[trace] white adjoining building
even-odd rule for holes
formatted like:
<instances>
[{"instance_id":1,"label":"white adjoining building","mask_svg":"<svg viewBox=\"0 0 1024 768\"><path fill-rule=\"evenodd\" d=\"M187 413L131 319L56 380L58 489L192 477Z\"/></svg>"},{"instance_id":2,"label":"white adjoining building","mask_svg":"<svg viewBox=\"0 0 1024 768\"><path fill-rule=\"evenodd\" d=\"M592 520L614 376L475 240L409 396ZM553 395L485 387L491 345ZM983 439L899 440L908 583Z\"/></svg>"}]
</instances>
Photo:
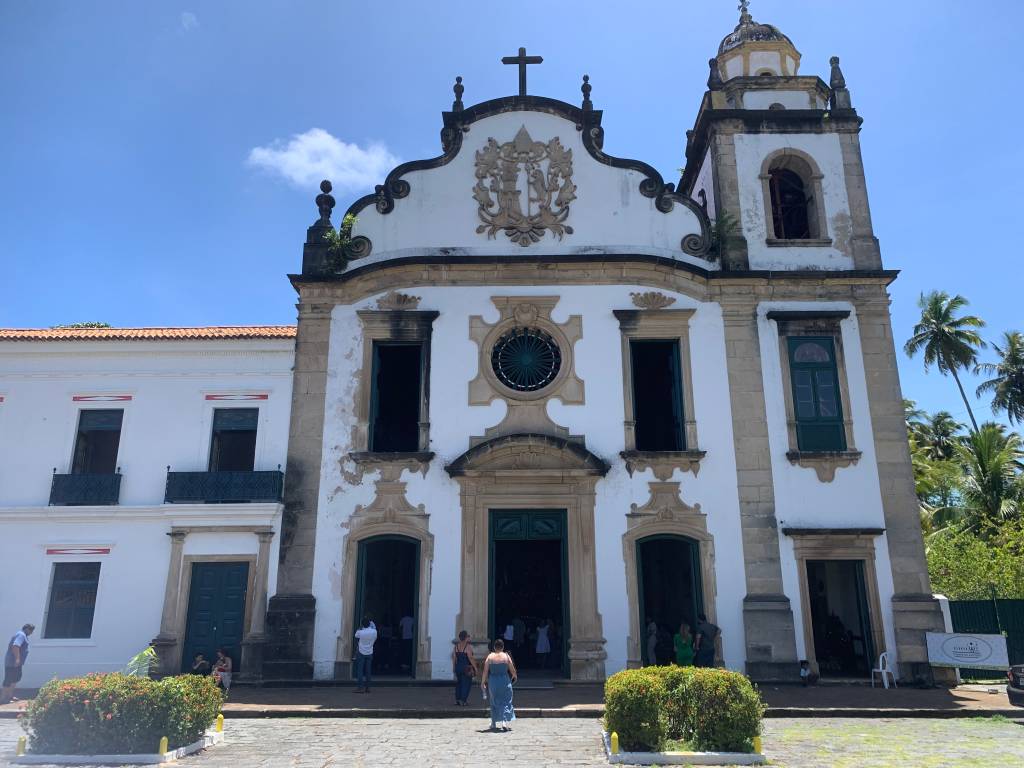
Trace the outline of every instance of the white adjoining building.
<instances>
[{"instance_id":1,"label":"white adjoining building","mask_svg":"<svg viewBox=\"0 0 1024 768\"><path fill-rule=\"evenodd\" d=\"M555 677L597 681L619 669L671 658L671 633L703 613L722 629L715 660L763 680L796 679L801 658L831 677L863 677L887 650L904 678L930 677L923 632L944 627L928 583L885 288L897 274L884 268L872 229L858 136L861 125L835 58L828 81L799 73L800 54L778 28L755 22L743 5L739 25L721 43L686 147L687 167L676 186L646 163L608 156L587 77L581 107L525 93L526 51L519 51L520 94L466 107L460 77L452 110L443 113L442 154L395 168L374 192L350 205L335 240L329 182L317 199L320 218L308 231L301 272L290 277L299 297L298 328L0 331L0 554L19 582L1 587L0 626L39 625L25 684L93 669L113 669L152 639L167 673L185 668L195 651L227 646L251 678L349 678L355 625L366 614L379 625L376 674L449 679L451 642L465 628L479 647L510 629L519 665ZM551 654L536 654L535 635L547 624Z\"/></svg>"}]
</instances>

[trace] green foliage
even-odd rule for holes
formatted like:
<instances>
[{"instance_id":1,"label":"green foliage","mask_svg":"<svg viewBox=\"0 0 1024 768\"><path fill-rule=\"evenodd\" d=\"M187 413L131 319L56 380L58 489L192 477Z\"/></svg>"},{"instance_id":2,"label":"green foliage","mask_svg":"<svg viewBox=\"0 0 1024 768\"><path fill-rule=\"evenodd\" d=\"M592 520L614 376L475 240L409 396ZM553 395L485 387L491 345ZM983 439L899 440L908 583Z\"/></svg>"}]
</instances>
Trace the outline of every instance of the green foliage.
<instances>
[{"instance_id":1,"label":"green foliage","mask_svg":"<svg viewBox=\"0 0 1024 768\"><path fill-rule=\"evenodd\" d=\"M95 329L112 328L111 324L99 321L90 321L88 322L82 322L56 325L50 327L53 329Z\"/></svg>"},{"instance_id":2,"label":"green foliage","mask_svg":"<svg viewBox=\"0 0 1024 768\"><path fill-rule=\"evenodd\" d=\"M354 214L346 214L338 230L331 228L324 234L323 240L328 246L327 251L333 267L339 271L344 269L348 262L347 251L351 241L351 234L353 226L357 223L358 219Z\"/></svg>"},{"instance_id":3,"label":"green foliage","mask_svg":"<svg viewBox=\"0 0 1024 768\"><path fill-rule=\"evenodd\" d=\"M681 698L680 708L685 714L684 737L699 751L752 751L752 739L759 734L765 707L756 689L744 675L725 669L694 668L681 685L670 692L669 696Z\"/></svg>"},{"instance_id":4,"label":"green foliage","mask_svg":"<svg viewBox=\"0 0 1024 768\"><path fill-rule=\"evenodd\" d=\"M131 658L127 664L121 671L124 675L133 676L147 677L153 664L157 663L158 658L155 650L151 645Z\"/></svg>"},{"instance_id":5,"label":"green foliage","mask_svg":"<svg viewBox=\"0 0 1024 768\"><path fill-rule=\"evenodd\" d=\"M617 732L623 749L629 751L659 751L667 740L685 740L699 751L751 751L753 738L758 735L765 708L756 689L744 675L729 670L666 666L624 671L610 677L605 685L606 727L609 732Z\"/></svg>"},{"instance_id":6,"label":"green foliage","mask_svg":"<svg viewBox=\"0 0 1024 768\"><path fill-rule=\"evenodd\" d=\"M666 725L661 713L661 707L665 697L665 686L660 676L643 669L620 671L607 679L605 685L605 727L609 733L618 732L621 748L626 751L660 751L666 738Z\"/></svg>"},{"instance_id":7,"label":"green foliage","mask_svg":"<svg viewBox=\"0 0 1024 768\"><path fill-rule=\"evenodd\" d=\"M1018 522L1003 524L998 535L987 540L971 532L956 530L932 538L927 552L928 566L932 587L935 592L956 600L1001 598L1010 599L1024 599L1024 523Z\"/></svg>"},{"instance_id":8,"label":"green foliage","mask_svg":"<svg viewBox=\"0 0 1024 768\"><path fill-rule=\"evenodd\" d=\"M25 711L22 724L29 736L31 752L45 754L128 754L157 752L161 736L167 736L171 749L197 741L216 718L222 702L221 694L210 676L183 675L155 681L149 678L113 673L51 681L43 686Z\"/></svg>"},{"instance_id":9,"label":"green foliage","mask_svg":"<svg viewBox=\"0 0 1024 768\"><path fill-rule=\"evenodd\" d=\"M711 244L708 252L708 256L714 259L720 259L723 253L725 243L739 228L739 223L737 219L727 212L720 211L716 219L711 221Z\"/></svg>"},{"instance_id":10,"label":"green foliage","mask_svg":"<svg viewBox=\"0 0 1024 768\"><path fill-rule=\"evenodd\" d=\"M1024 335L1017 331L1004 332L1004 342L1002 346L992 344L993 348L999 357L999 363L984 363L977 366L975 372L995 375L977 387L976 393L979 397L985 392L990 392L993 398L991 406L994 414L1004 410L1011 424L1024 423Z\"/></svg>"}]
</instances>

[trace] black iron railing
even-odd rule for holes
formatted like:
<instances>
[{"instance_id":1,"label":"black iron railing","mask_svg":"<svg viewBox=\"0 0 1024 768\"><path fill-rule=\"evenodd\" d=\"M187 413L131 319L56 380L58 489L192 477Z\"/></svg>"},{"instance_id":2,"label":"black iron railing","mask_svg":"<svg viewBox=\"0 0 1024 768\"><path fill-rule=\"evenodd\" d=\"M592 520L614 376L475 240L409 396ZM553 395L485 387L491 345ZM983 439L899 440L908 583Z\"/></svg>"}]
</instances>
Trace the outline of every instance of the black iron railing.
<instances>
[{"instance_id":1,"label":"black iron railing","mask_svg":"<svg viewBox=\"0 0 1024 768\"><path fill-rule=\"evenodd\" d=\"M279 502L282 497L284 473L279 470L263 471L177 472L173 472L168 468L164 503L228 503L251 502Z\"/></svg>"},{"instance_id":2,"label":"black iron railing","mask_svg":"<svg viewBox=\"0 0 1024 768\"><path fill-rule=\"evenodd\" d=\"M49 502L50 505L118 505L122 474L118 473L104 474L61 474L53 473Z\"/></svg>"}]
</instances>

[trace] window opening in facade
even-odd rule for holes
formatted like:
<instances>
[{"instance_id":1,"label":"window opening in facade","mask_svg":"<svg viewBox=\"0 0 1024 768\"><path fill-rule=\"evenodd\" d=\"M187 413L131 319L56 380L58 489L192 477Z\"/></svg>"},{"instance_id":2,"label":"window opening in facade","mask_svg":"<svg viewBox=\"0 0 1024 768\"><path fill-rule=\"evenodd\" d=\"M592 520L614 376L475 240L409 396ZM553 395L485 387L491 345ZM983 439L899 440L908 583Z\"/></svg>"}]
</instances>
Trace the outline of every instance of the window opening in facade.
<instances>
[{"instance_id":1,"label":"window opening in facade","mask_svg":"<svg viewBox=\"0 0 1024 768\"><path fill-rule=\"evenodd\" d=\"M53 574L44 634L45 639L85 639L91 637L97 589L101 563L97 562L77 563L54 563Z\"/></svg>"},{"instance_id":2,"label":"window opening in facade","mask_svg":"<svg viewBox=\"0 0 1024 768\"><path fill-rule=\"evenodd\" d=\"M123 417L123 409L98 409L94 410L81 410L71 470L71 474L114 474L117 466L117 457Z\"/></svg>"},{"instance_id":3,"label":"window opening in facade","mask_svg":"<svg viewBox=\"0 0 1024 768\"><path fill-rule=\"evenodd\" d=\"M798 449L802 451L845 451L847 446L839 391L837 367L833 339L828 337L788 337L788 349Z\"/></svg>"},{"instance_id":4,"label":"window opening in facade","mask_svg":"<svg viewBox=\"0 0 1024 768\"><path fill-rule=\"evenodd\" d=\"M422 344L395 344L378 342L374 344L372 387L370 452L415 452L419 450L419 425L422 390Z\"/></svg>"},{"instance_id":5,"label":"window opening in facade","mask_svg":"<svg viewBox=\"0 0 1024 768\"><path fill-rule=\"evenodd\" d=\"M235 471L248 472L254 469L259 408L229 408L214 410L213 424L209 468L210 472L227 471Z\"/></svg>"},{"instance_id":6,"label":"window opening in facade","mask_svg":"<svg viewBox=\"0 0 1024 768\"><path fill-rule=\"evenodd\" d=\"M679 346L677 340L632 340L630 344L632 373L636 450L645 451L685 451Z\"/></svg>"},{"instance_id":7,"label":"window opening in facade","mask_svg":"<svg viewBox=\"0 0 1024 768\"><path fill-rule=\"evenodd\" d=\"M779 239L811 239L809 201L803 179L791 169L776 168L769 171L769 185L773 222L775 237Z\"/></svg>"}]
</instances>

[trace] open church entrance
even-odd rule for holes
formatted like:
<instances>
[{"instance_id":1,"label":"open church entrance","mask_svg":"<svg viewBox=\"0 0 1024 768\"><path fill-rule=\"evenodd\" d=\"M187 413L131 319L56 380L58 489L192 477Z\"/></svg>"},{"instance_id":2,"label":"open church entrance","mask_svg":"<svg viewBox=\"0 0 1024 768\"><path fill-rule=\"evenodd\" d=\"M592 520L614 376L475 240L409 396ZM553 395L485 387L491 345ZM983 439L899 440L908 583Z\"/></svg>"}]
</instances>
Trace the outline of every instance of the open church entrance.
<instances>
[{"instance_id":1,"label":"open church entrance","mask_svg":"<svg viewBox=\"0 0 1024 768\"><path fill-rule=\"evenodd\" d=\"M874 655L863 560L807 560L807 582L815 655L820 676L843 677L869 677Z\"/></svg>"},{"instance_id":2,"label":"open church entrance","mask_svg":"<svg viewBox=\"0 0 1024 768\"><path fill-rule=\"evenodd\" d=\"M637 558L641 651L644 664L669 664L674 660L673 635L677 633L682 622L686 622L693 634L698 614L704 611L698 542L682 536L656 535L637 541ZM653 660L650 656L650 645L648 640L652 633L656 634Z\"/></svg>"},{"instance_id":3,"label":"open church entrance","mask_svg":"<svg viewBox=\"0 0 1024 768\"><path fill-rule=\"evenodd\" d=\"M490 578L489 625L492 638L504 638L519 671L532 671L536 676L568 676L569 613L566 526L566 510L491 510L490 515Z\"/></svg>"},{"instance_id":4,"label":"open church entrance","mask_svg":"<svg viewBox=\"0 0 1024 768\"><path fill-rule=\"evenodd\" d=\"M418 607L417 603L419 570L420 545L417 540L401 536L377 536L360 541L358 551L358 571L354 623L357 628L361 626L362 617L367 616L377 625L378 637L374 649L372 672L374 676L415 676L416 664L416 632L418 621Z\"/></svg>"}]
</instances>

